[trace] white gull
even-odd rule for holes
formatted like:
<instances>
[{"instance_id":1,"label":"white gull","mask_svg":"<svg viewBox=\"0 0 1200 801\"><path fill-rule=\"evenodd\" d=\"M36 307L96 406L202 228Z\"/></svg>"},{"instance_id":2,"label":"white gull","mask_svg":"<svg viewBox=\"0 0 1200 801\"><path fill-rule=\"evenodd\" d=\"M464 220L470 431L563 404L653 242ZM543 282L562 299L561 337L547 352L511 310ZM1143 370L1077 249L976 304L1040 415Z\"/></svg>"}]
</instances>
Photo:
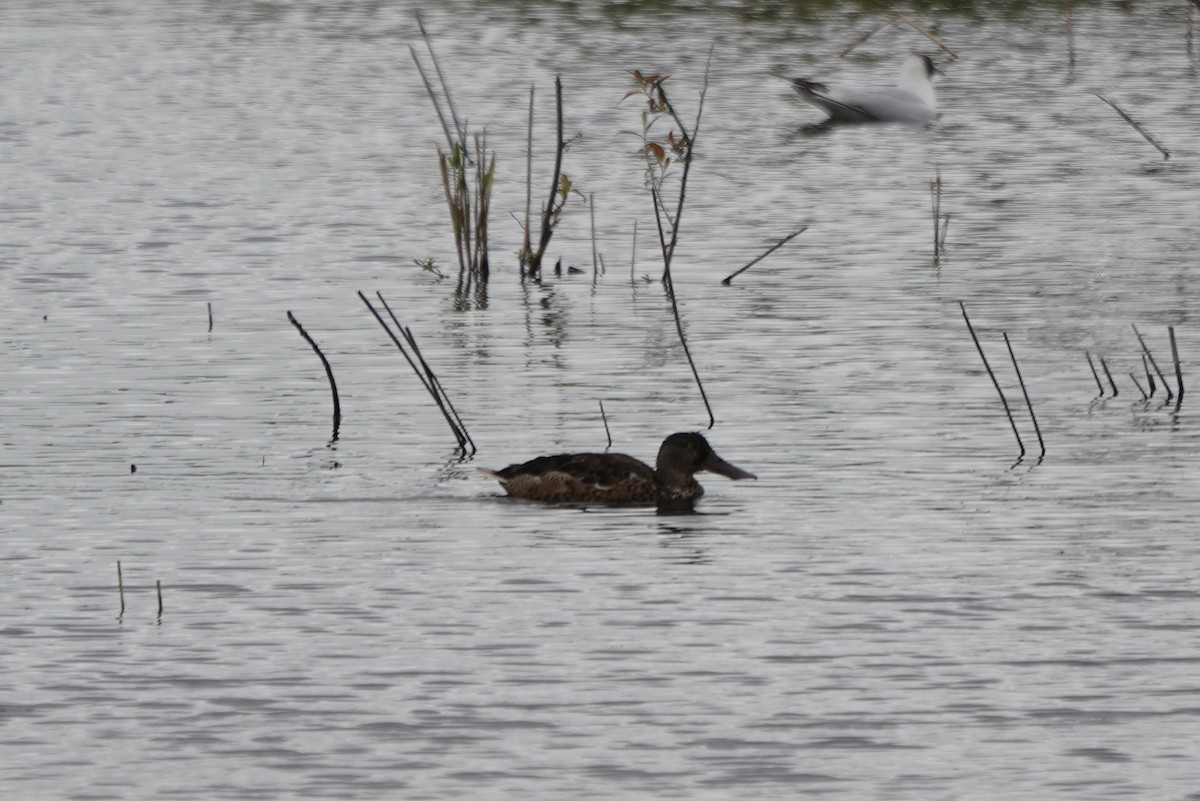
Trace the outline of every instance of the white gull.
<instances>
[{"instance_id":1,"label":"white gull","mask_svg":"<svg viewBox=\"0 0 1200 801\"><path fill-rule=\"evenodd\" d=\"M826 112L832 122L897 122L920 123L932 121L938 117L932 75L942 73L926 55L914 54L904 61L896 86L888 87L871 87L841 86L816 82L800 78L791 79L793 86L802 99Z\"/></svg>"}]
</instances>

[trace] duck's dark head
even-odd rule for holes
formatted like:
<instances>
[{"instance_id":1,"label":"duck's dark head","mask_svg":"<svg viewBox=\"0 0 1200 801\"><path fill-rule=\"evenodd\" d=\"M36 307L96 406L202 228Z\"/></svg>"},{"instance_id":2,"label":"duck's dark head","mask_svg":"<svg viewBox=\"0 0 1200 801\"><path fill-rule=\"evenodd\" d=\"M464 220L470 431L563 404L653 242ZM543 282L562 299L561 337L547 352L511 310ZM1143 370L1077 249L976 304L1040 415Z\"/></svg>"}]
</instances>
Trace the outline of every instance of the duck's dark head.
<instances>
[{"instance_id":1,"label":"duck's dark head","mask_svg":"<svg viewBox=\"0 0 1200 801\"><path fill-rule=\"evenodd\" d=\"M686 483L695 473L706 470L722 475L734 480L754 479L756 476L729 463L716 454L705 438L701 434L693 432L683 432L669 435L661 445L656 461L656 472L666 480L675 479Z\"/></svg>"}]
</instances>

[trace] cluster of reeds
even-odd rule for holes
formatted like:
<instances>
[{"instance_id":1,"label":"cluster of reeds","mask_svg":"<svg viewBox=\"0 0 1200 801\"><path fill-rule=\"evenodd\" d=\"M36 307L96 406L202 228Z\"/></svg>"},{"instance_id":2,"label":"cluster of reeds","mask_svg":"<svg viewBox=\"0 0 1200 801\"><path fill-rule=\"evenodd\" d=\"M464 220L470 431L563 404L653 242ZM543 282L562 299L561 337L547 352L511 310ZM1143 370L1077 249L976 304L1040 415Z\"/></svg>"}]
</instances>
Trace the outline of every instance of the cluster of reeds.
<instances>
[{"instance_id":1,"label":"cluster of reeds","mask_svg":"<svg viewBox=\"0 0 1200 801\"><path fill-rule=\"evenodd\" d=\"M447 206L455 241L460 269L486 281L489 271L488 240L488 222L495 166L495 153L487 153L486 132L470 134L467 124L459 119L448 86L433 49L432 43L418 13L417 23L432 62L441 92L440 97L425 71L414 47L410 46L410 54L438 116L446 138L447 151L437 148L438 159Z\"/></svg>"},{"instance_id":2,"label":"cluster of reeds","mask_svg":"<svg viewBox=\"0 0 1200 801\"><path fill-rule=\"evenodd\" d=\"M1136 326L1132 325L1133 330L1139 346L1141 371L1146 381L1146 386L1142 385L1136 371L1129 371L1128 375L1144 401L1149 401L1157 392L1160 385L1165 395L1165 402L1169 404L1174 399L1174 406L1177 410L1182 402L1185 390L1174 327L1168 325L1168 333L1175 383L1174 390L1160 368L1156 359ZM1119 397L1119 389L1105 358L1098 355L1097 359L1108 383L1107 389L1101 379L1089 350L1084 353L1099 390L1099 397Z\"/></svg>"}]
</instances>

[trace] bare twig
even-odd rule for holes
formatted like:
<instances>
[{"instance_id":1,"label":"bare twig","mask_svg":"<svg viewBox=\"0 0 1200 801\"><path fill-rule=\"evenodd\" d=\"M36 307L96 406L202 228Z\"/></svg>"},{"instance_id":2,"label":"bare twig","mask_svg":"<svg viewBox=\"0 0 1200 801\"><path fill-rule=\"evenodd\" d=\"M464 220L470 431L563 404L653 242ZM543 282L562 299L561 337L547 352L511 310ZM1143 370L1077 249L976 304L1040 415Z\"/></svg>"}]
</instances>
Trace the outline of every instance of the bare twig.
<instances>
[{"instance_id":1,"label":"bare twig","mask_svg":"<svg viewBox=\"0 0 1200 801\"><path fill-rule=\"evenodd\" d=\"M806 225L782 239L777 243L742 267L722 280L722 284L730 285L733 279L793 239L807 230L808 226Z\"/></svg>"},{"instance_id":2,"label":"bare twig","mask_svg":"<svg viewBox=\"0 0 1200 801\"><path fill-rule=\"evenodd\" d=\"M1156 383L1150 369L1150 366L1146 357L1145 354L1142 354L1143 369L1148 381L1149 390L1147 395L1153 396L1156 390Z\"/></svg>"},{"instance_id":3,"label":"bare twig","mask_svg":"<svg viewBox=\"0 0 1200 801\"><path fill-rule=\"evenodd\" d=\"M157 613L157 617L160 621L163 613L163 601L161 580L156 580L156 590L158 606Z\"/></svg>"},{"instance_id":4,"label":"bare twig","mask_svg":"<svg viewBox=\"0 0 1200 801\"><path fill-rule=\"evenodd\" d=\"M1099 93L1095 93L1097 97L1101 99L1111 107L1149 143L1153 145L1162 155L1165 160L1169 160L1170 156L1169 152L1160 144L1144 129L1113 101Z\"/></svg>"},{"instance_id":5,"label":"bare twig","mask_svg":"<svg viewBox=\"0 0 1200 801\"><path fill-rule=\"evenodd\" d=\"M213 318L212 303L207 301L208 323L208 332L211 333L213 329Z\"/></svg>"},{"instance_id":6,"label":"bare twig","mask_svg":"<svg viewBox=\"0 0 1200 801\"><path fill-rule=\"evenodd\" d=\"M1033 407L1007 332L1002 332L1005 343L1007 348L1032 421L1039 444L1040 449L1039 460L1045 457L1046 450L1045 445Z\"/></svg>"},{"instance_id":7,"label":"bare twig","mask_svg":"<svg viewBox=\"0 0 1200 801\"><path fill-rule=\"evenodd\" d=\"M118 586L120 605L118 620L122 619L125 609L125 603L122 568L119 559L117 562L117 568Z\"/></svg>"},{"instance_id":8,"label":"bare twig","mask_svg":"<svg viewBox=\"0 0 1200 801\"><path fill-rule=\"evenodd\" d=\"M1023 458L1026 451L1006 398L995 375L992 370L967 314L964 303L960 301L960 308L969 332L989 376L1000 398L1003 407L1019 446L1020 451L1019 458Z\"/></svg>"},{"instance_id":9,"label":"bare twig","mask_svg":"<svg viewBox=\"0 0 1200 801\"><path fill-rule=\"evenodd\" d=\"M341 417L339 397L336 384L331 366L327 359L315 341L305 330L289 310L286 317L298 331L318 356L323 365L327 375L331 390L333 403L333 432L332 439L337 441Z\"/></svg>"}]
</instances>

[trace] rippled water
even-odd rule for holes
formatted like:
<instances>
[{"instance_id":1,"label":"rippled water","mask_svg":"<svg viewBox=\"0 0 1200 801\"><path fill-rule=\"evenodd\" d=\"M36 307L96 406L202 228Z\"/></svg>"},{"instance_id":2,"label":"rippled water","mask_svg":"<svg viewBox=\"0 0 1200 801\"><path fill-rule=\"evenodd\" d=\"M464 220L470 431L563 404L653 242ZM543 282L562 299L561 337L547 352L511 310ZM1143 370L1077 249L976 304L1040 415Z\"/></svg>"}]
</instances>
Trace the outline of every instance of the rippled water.
<instances>
[{"instance_id":1,"label":"rippled water","mask_svg":"<svg viewBox=\"0 0 1200 801\"><path fill-rule=\"evenodd\" d=\"M491 284L458 293L433 149L442 134L406 48L420 43L409 4L152 2L8 4L0 12L0 159L9 183L0 204L2 570L1 786L27 798L1005 798L1200 798L1192 744L1200 724L1198 423L1192 401L1141 400L1127 374L1143 372L1133 323L1168 373L1167 325L1175 327L1186 382L1200 348L1191 278L1197 247L1197 68L1184 1L1075 9L1073 68L1059 7L924 17L961 56L956 62L904 25L882 29L844 60L837 53L881 18L846 8L801 15L453 2L425 16L460 111L498 152ZM710 478L697 515L664 517L642 509L553 509L512 502L476 471L559 450L603 450L602 400L616 448L649 460L665 433L707 426L661 287L649 204L630 131L639 125L626 70L670 71L672 97L690 121L711 43L716 44L675 272L683 319L718 422L708 436L723 457L758 474L757 483ZM564 79L569 176L594 201L603 275L593 274L588 207L574 198L549 253L584 272L522 285L516 273L529 84L537 84L537 186L549 185L554 74ZM940 58L942 121L931 127L821 127L778 74L887 80L910 49ZM466 461L421 388L356 295L379 291L418 336L480 448ZM1030 455L1018 462L1014 438L961 319L964 301L1008 395ZM289 309L323 345L338 378L345 420L332 444L328 386L316 359L284 317ZM940 172L949 224L946 255L932 259L929 183ZM1003 347L1010 334L1047 444L1042 461ZM1092 93L1118 101L1172 152L1167 161ZM811 229L725 287L719 280L803 224ZM1084 352L1107 359L1121 394L1099 398ZM423 272L411 260L432 257L450 277ZM116 561L122 563L126 610L119 618Z\"/></svg>"}]
</instances>

